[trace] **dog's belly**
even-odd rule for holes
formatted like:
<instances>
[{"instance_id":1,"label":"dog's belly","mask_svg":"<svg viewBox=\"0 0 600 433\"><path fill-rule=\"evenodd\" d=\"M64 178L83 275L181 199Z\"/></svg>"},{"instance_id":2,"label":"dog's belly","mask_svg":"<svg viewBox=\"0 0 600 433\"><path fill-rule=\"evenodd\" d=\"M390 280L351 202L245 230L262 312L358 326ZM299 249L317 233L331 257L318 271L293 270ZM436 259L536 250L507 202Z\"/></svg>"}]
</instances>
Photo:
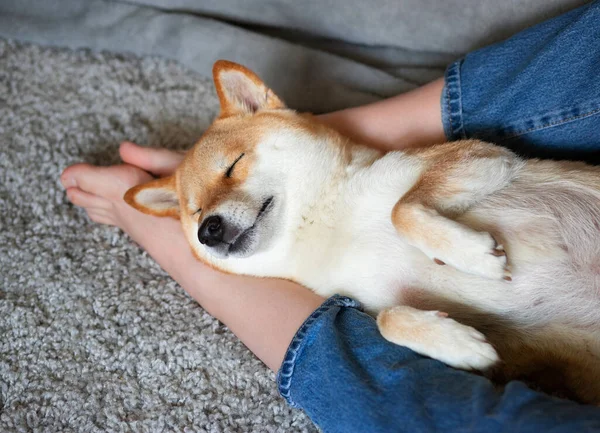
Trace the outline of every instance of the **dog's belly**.
<instances>
[{"instance_id":1,"label":"dog's belly","mask_svg":"<svg viewBox=\"0 0 600 433\"><path fill-rule=\"evenodd\" d=\"M303 283L322 296L328 297L336 293L352 297L360 302L368 313L375 315L382 310L402 303L402 293L417 284L420 278L419 274L428 265L429 259L418 250L400 240L390 224L388 238L391 242L375 244L376 240L366 239L327 254L327 256L337 258L328 264L328 272L321 272L313 274Z\"/></svg>"},{"instance_id":2,"label":"dog's belly","mask_svg":"<svg viewBox=\"0 0 600 433\"><path fill-rule=\"evenodd\" d=\"M515 274L513 282L491 281L478 277L463 274L450 268L416 260L411 262L418 271L418 275L399 275L379 284L347 286L346 294L362 302L367 311L374 314L383 309L397 305L405 305L428 311L434 310L447 312L454 320L477 329L485 335L498 352L503 363L488 374L497 382L502 383L512 380L522 380L542 391L588 403L600 404L600 310L596 296L588 287L579 287L579 297L567 292L576 289L572 283L568 262L562 261L535 266ZM361 279L357 268L356 281ZM548 274L547 269L552 269L555 274Z\"/></svg>"},{"instance_id":3,"label":"dog's belly","mask_svg":"<svg viewBox=\"0 0 600 433\"><path fill-rule=\"evenodd\" d=\"M338 293L348 295L360 301L368 312L375 314L384 309L398 305L406 305L425 310L442 310L480 326L489 327L495 323L512 324L516 328L543 327L550 323L559 323L569 327L600 331L600 269L581 267L562 246L559 239L553 239L548 228L538 223L540 240L531 234L522 241L523 233L528 231L526 222L510 231L503 230L500 224L488 218L485 222L477 221L473 228L485 228L500 239L506 247L513 272L513 281L491 280L457 271L449 266L438 266L417 249L403 242L394 232L382 248L382 243L357 242L361 249L348 247L329 268L330 272L321 272L305 284L323 296L329 296ZM540 241L542 235L546 242Z\"/></svg>"},{"instance_id":4,"label":"dog's belly","mask_svg":"<svg viewBox=\"0 0 600 433\"><path fill-rule=\"evenodd\" d=\"M474 228L491 232L505 246L513 272L513 282L492 281L460 273L446 266L437 266L430 263L421 269L419 281L413 285L398 284L399 303L425 310L442 310L461 323L472 326L484 333L500 354L503 364L492 373L492 377L502 382L515 379L523 380L545 391L589 403L600 404L600 247L600 229L593 230L599 209L592 206L576 209L574 202L572 210L583 221L575 227L560 225L570 219L564 213L570 203L562 203L563 208L545 210L554 215L543 214L543 209L532 207L517 218L497 209L489 209L493 202L465 215L461 221ZM582 202L580 197L574 196L575 200Z\"/></svg>"}]
</instances>

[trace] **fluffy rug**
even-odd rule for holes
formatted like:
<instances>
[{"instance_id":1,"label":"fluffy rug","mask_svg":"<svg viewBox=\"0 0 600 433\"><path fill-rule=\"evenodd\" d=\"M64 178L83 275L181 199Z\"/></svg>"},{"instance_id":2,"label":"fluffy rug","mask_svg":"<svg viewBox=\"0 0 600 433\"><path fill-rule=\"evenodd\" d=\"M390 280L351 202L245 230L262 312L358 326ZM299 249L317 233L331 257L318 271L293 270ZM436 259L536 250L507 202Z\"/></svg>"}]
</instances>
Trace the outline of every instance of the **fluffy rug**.
<instances>
[{"instance_id":1,"label":"fluffy rug","mask_svg":"<svg viewBox=\"0 0 600 433\"><path fill-rule=\"evenodd\" d=\"M0 431L150 432L175 431L225 432L230 431L290 432L317 431L303 413L288 408L277 392L273 375L220 323L208 315L142 251L119 230L91 223L83 212L68 204L58 176L68 164L81 161L99 164L116 163L118 142L127 139L154 146L183 148L192 144L216 113L217 101L211 82L172 62L159 59L47 48L0 40Z\"/></svg>"}]
</instances>

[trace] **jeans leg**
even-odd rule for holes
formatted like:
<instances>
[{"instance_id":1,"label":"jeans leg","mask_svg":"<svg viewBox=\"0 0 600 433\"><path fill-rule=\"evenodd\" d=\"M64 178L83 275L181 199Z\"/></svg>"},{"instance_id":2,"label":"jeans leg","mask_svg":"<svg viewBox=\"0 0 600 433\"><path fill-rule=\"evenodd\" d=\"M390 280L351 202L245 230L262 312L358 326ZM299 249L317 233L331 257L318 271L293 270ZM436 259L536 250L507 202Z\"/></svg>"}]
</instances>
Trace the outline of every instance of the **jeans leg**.
<instances>
[{"instance_id":1,"label":"jeans leg","mask_svg":"<svg viewBox=\"0 0 600 433\"><path fill-rule=\"evenodd\" d=\"M446 84L442 97L442 116L447 137L451 140L465 138L478 138L506 146L524 156L582 160L600 163L600 1L594 1L570 12L523 31L507 40L471 53L447 67L445 78Z\"/></svg>"},{"instance_id":2,"label":"jeans leg","mask_svg":"<svg viewBox=\"0 0 600 433\"><path fill-rule=\"evenodd\" d=\"M520 382L513 381L500 390L484 377L449 367L438 361L421 356L404 347L393 344L382 337L374 319L358 310L359 304L350 298L334 296L321 305L303 324L290 344L278 375L279 392L292 406L302 408L323 431L329 433L445 432L526 433L551 432L555 433L600 432L600 409L555 398L533 391Z\"/></svg>"}]
</instances>

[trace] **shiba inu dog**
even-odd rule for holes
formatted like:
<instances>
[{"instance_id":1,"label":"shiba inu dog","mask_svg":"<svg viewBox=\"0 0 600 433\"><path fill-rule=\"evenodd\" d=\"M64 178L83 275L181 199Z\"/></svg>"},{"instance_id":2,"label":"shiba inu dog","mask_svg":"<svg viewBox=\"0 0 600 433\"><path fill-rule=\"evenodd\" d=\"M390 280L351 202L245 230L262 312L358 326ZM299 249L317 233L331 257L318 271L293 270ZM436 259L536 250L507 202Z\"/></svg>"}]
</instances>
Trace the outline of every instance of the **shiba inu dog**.
<instances>
[{"instance_id":1,"label":"shiba inu dog","mask_svg":"<svg viewBox=\"0 0 600 433\"><path fill-rule=\"evenodd\" d=\"M252 71L231 62L219 61L214 65L214 79L221 106L220 115L191 150L174 175L131 188L124 200L141 212L179 218L193 252L201 261L227 272L294 280L326 297L338 292L359 300L376 318L383 337L458 368L483 370L498 380L527 379L542 387L588 403L600 404L600 169L583 163L524 160L505 148L475 140L458 141L429 147L385 153L353 142L306 115L291 111Z\"/></svg>"}]
</instances>

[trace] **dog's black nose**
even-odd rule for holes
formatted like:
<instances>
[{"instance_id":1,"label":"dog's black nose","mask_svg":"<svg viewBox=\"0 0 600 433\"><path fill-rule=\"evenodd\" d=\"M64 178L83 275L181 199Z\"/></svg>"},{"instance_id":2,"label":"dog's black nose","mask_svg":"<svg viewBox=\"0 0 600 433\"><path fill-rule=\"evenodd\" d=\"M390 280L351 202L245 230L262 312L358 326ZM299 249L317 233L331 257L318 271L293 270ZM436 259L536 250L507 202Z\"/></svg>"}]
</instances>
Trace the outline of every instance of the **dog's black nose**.
<instances>
[{"instance_id":1,"label":"dog's black nose","mask_svg":"<svg viewBox=\"0 0 600 433\"><path fill-rule=\"evenodd\" d=\"M198 231L198 238L201 243L210 247L211 247L223 241L224 229L222 220L220 216L214 215L205 219L201 225Z\"/></svg>"}]
</instances>

